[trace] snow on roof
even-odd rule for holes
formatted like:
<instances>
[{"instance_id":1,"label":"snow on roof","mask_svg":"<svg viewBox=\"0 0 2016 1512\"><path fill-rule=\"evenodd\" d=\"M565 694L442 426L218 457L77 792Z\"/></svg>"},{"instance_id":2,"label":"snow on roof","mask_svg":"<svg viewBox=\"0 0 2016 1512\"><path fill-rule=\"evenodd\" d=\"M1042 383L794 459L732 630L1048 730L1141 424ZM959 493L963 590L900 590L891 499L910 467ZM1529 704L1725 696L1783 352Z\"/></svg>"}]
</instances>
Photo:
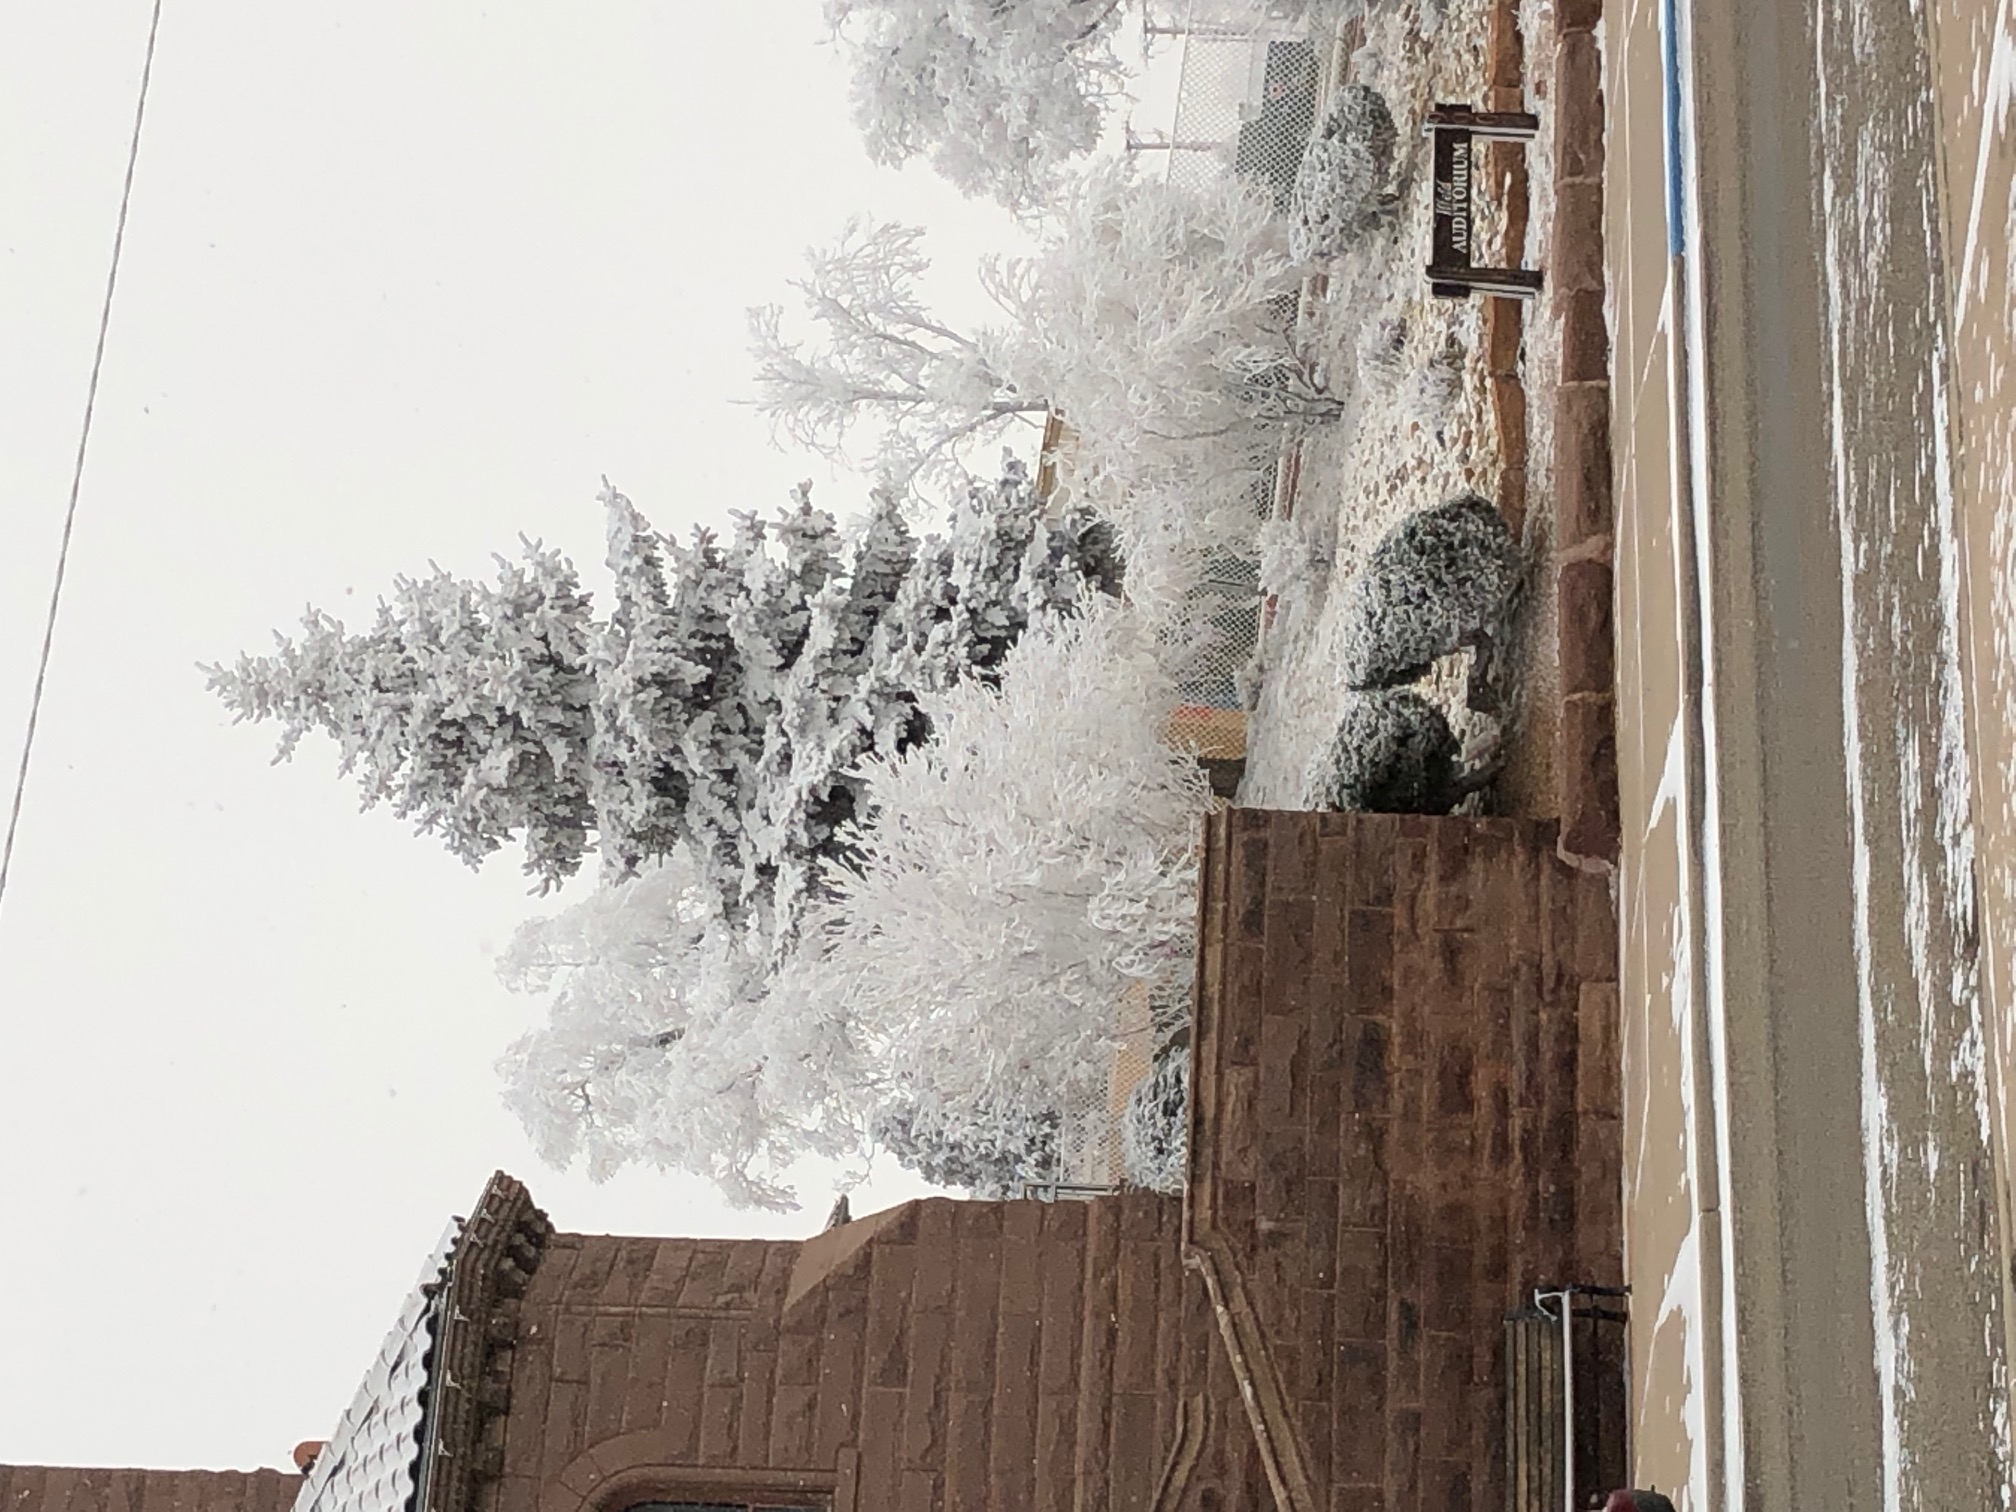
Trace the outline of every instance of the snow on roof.
<instances>
[{"instance_id":1,"label":"snow on roof","mask_svg":"<svg viewBox=\"0 0 2016 1512\"><path fill-rule=\"evenodd\" d=\"M445 1294L450 1260L461 1231L460 1223L452 1223L427 1263L420 1280L403 1305L398 1319L325 1448L321 1451L294 1501L293 1512L408 1512L414 1503L423 1447L429 1367L437 1335L438 1298Z\"/></svg>"}]
</instances>

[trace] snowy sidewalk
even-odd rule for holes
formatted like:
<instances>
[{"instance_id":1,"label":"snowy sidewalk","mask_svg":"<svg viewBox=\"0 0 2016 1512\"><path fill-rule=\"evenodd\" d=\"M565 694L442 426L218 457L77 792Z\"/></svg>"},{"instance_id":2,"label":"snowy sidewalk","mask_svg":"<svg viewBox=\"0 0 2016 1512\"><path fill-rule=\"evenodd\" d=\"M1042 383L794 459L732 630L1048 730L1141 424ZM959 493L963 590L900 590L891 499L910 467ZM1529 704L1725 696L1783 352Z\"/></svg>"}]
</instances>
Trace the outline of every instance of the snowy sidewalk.
<instances>
[{"instance_id":1,"label":"snowy sidewalk","mask_svg":"<svg viewBox=\"0 0 2016 1512\"><path fill-rule=\"evenodd\" d=\"M2016 1330L2016 1258L2006 1253L2016 1202L2011 1190L2016 1108L2009 1081L2016 1070L2016 254L2016 0L1937 0L1931 10L1932 64L1937 101L1952 319L1956 495L1962 544L1968 647L1969 744L1974 758L1974 809L1980 885L1980 943L1991 1068L2001 1072L1995 1084L1996 1195L2005 1247L2002 1263L2005 1326Z\"/></svg>"}]
</instances>

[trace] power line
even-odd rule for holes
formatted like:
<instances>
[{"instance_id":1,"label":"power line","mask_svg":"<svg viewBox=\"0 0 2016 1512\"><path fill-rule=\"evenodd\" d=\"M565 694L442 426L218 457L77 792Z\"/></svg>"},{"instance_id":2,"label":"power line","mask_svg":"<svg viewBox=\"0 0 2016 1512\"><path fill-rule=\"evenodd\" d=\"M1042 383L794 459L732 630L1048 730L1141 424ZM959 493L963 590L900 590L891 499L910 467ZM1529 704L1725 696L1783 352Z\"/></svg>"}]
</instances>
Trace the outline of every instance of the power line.
<instances>
[{"instance_id":1,"label":"power line","mask_svg":"<svg viewBox=\"0 0 2016 1512\"><path fill-rule=\"evenodd\" d=\"M113 302L125 234L162 9L162 0L154 0L115 232L75 463L21 756L4 845L0 853L0 898L4 898L12 861L50 661L102 369Z\"/></svg>"}]
</instances>

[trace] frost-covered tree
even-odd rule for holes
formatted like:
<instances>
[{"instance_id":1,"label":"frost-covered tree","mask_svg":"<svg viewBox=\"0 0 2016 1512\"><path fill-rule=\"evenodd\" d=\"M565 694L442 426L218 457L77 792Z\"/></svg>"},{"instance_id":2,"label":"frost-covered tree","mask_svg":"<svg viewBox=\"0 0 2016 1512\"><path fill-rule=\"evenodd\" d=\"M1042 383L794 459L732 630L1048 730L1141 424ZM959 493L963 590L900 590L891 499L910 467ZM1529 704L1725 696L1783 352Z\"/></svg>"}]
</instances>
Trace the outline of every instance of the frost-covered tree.
<instances>
[{"instance_id":1,"label":"frost-covered tree","mask_svg":"<svg viewBox=\"0 0 2016 1512\"><path fill-rule=\"evenodd\" d=\"M1062 164L1095 148L1106 113L1123 92L1124 68L1113 46L1125 10L1113 0L828 0L827 17L854 57L853 107L870 154L877 162L900 164L921 155L960 190L1021 210L1037 202L1053 184Z\"/></svg>"},{"instance_id":2,"label":"frost-covered tree","mask_svg":"<svg viewBox=\"0 0 2016 1512\"><path fill-rule=\"evenodd\" d=\"M1006 456L999 479L969 486L944 535L913 542L892 499L880 500L858 545L853 574L813 603L807 647L783 680L748 825L775 909L773 936L786 947L804 902L821 893L828 870L854 854L848 826L859 815L866 778L860 763L871 754L900 755L927 738L931 724L923 700L966 679L994 681L1010 649L1036 615L1074 612L1091 594L1117 592L1119 570L1110 531L1078 509L1047 519L1021 462Z\"/></svg>"},{"instance_id":3,"label":"frost-covered tree","mask_svg":"<svg viewBox=\"0 0 2016 1512\"><path fill-rule=\"evenodd\" d=\"M548 995L548 1022L513 1043L499 1062L507 1104L524 1125L541 1157L564 1169L580 1158L597 1181L634 1162L709 1178L735 1204L787 1211L796 1204L784 1172L805 1155L839 1156L859 1149L865 1133L854 1090L871 1082L856 1060L844 1022L816 1004L793 1003L789 1016L774 1011L746 936L724 921L695 858L684 848L665 861L597 891L557 915L522 926L499 970L509 986Z\"/></svg>"},{"instance_id":4,"label":"frost-covered tree","mask_svg":"<svg viewBox=\"0 0 2016 1512\"><path fill-rule=\"evenodd\" d=\"M1389 222L1396 202L1391 187L1398 130L1384 97L1366 84L1348 84L1339 89L1300 162L1290 194L1291 248L1299 261L1315 261L1336 257L1375 228Z\"/></svg>"},{"instance_id":5,"label":"frost-covered tree","mask_svg":"<svg viewBox=\"0 0 2016 1512\"><path fill-rule=\"evenodd\" d=\"M1210 793L1197 764L1162 740L1175 689L1136 613L1098 602L1077 617L1034 625L1007 656L997 686L972 678L924 701L935 738L899 756L869 762L870 820L857 834L858 858L808 916L802 949L772 990L800 1002L841 1005L862 1045L892 1082L947 1108L1055 1107L1068 1093L1104 1083L1099 1048L1111 1039L1128 986L1187 970L1194 916L1194 844Z\"/></svg>"},{"instance_id":6,"label":"frost-covered tree","mask_svg":"<svg viewBox=\"0 0 2016 1512\"><path fill-rule=\"evenodd\" d=\"M1395 689L1348 694L1336 731L1312 763L1307 780L1307 801L1314 807L1376 813L1445 814L1493 780L1502 764L1495 750L1475 765L1464 766L1460 745L1441 710L1410 689Z\"/></svg>"},{"instance_id":7,"label":"frost-covered tree","mask_svg":"<svg viewBox=\"0 0 2016 1512\"><path fill-rule=\"evenodd\" d=\"M781 682L766 730L759 803L746 818L758 867L768 873L781 918L791 920L817 885L824 864L844 850L838 835L855 817L862 784L857 767L866 753L903 746L916 705L909 689L896 679L876 675L871 659L893 608L916 570L917 544L893 495L878 495L855 544L850 568L842 579L830 579L810 602L805 643Z\"/></svg>"},{"instance_id":8,"label":"frost-covered tree","mask_svg":"<svg viewBox=\"0 0 2016 1512\"><path fill-rule=\"evenodd\" d=\"M899 486L919 475L965 479L964 462L976 443L997 444L1019 428L1033 440L1051 406L1047 395L1019 390L993 354L994 336L988 330L962 331L933 313L918 287L931 264L923 249L924 228L855 220L832 246L809 250L807 275L791 283L820 338L813 346L786 336L779 305L749 311L751 346L756 361L759 408L781 437L834 460L871 460ZM854 429L865 419L881 429L876 445L865 450L851 446Z\"/></svg>"},{"instance_id":9,"label":"frost-covered tree","mask_svg":"<svg viewBox=\"0 0 2016 1512\"><path fill-rule=\"evenodd\" d=\"M1340 622L1344 684L1353 689L1391 688L1421 679L1437 659L1463 648L1486 645L1512 610L1525 578L1522 553L1497 507L1477 494L1467 493L1411 513L1383 536L1344 592Z\"/></svg>"},{"instance_id":10,"label":"frost-covered tree","mask_svg":"<svg viewBox=\"0 0 2016 1512\"><path fill-rule=\"evenodd\" d=\"M724 561L710 534L698 532L689 548L661 536L624 496L606 485L601 498L607 512L608 565L613 579L612 611L595 638L596 723L593 745L598 823L605 872L617 878L631 874L649 857L669 855L687 830L687 810L695 779L686 744L687 732L701 711L711 706L732 653Z\"/></svg>"},{"instance_id":11,"label":"frost-covered tree","mask_svg":"<svg viewBox=\"0 0 2016 1512\"><path fill-rule=\"evenodd\" d=\"M586 1155L597 1172L634 1160L704 1172L738 1202L781 1200L774 1173L799 1155L857 1149L873 1129L904 1159L948 1182L983 1185L1040 1175L1061 1095L1104 1080L1096 1051L1114 1032L1130 982L1164 980L1188 970L1195 823L1209 799L1196 765L1160 740L1174 692L1133 613L1089 594L1075 617L1041 615L998 667L914 692L932 739L861 760L855 822L841 827L817 877L790 893L780 872L771 926L724 913L705 859L691 845L520 936L502 971L515 987L551 995L550 1022L506 1058L511 1102L552 1159ZM890 522L862 538L854 559L901 560ZM803 657L817 656L822 616L816 615ZM795 906L804 910L803 929L784 927Z\"/></svg>"},{"instance_id":12,"label":"frost-covered tree","mask_svg":"<svg viewBox=\"0 0 2016 1512\"><path fill-rule=\"evenodd\" d=\"M760 407L783 433L830 456L859 456L851 436L864 420L878 432L874 461L898 478L957 470L980 444L998 444L1011 427L1060 410L1076 437L1067 462L1077 491L1113 510L1130 541L1144 529L1128 509L1175 509L1196 523L1227 511L1251 531L1250 489L1284 430L1335 419L1343 403L1319 386L1289 340L1301 275L1265 192L1229 177L1198 188L1138 177L1125 161L1098 166L1075 182L1034 257L985 264L981 281L1004 316L999 324L964 332L933 315L917 288L925 263L914 227L853 228L836 248L814 254L809 276L797 286L823 341L811 346L786 337L776 308L751 313Z\"/></svg>"},{"instance_id":13,"label":"frost-covered tree","mask_svg":"<svg viewBox=\"0 0 2016 1512\"><path fill-rule=\"evenodd\" d=\"M276 761L291 758L304 734L319 729L337 742L341 774L356 776L367 808L383 802L473 867L515 837L526 841L525 870L546 889L577 870L595 827L590 752L596 700L588 603L570 563L558 553L526 541L522 563L501 559L494 585L457 579L439 569L422 579L398 578L369 630L353 634L334 618L310 607L297 640L276 634L275 654L207 666L208 683L238 720L275 720L283 730Z\"/></svg>"}]
</instances>

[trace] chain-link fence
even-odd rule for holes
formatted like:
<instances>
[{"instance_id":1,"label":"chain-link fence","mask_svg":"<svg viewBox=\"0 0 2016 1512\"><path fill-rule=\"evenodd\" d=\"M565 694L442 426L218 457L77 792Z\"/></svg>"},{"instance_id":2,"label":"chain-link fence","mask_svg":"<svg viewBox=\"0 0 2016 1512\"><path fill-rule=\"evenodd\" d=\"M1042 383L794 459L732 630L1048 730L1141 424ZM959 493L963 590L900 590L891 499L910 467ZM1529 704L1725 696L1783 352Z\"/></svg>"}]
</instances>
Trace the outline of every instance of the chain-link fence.
<instances>
[{"instance_id":1,"label":"chain-link fence","mask_svg":"<svg viewBox=\"0 0 2016 1512\"><path fill-rule=\"evenodd\" d=\"M1141 156L1162 155L1171 181L1200 186L1221 174L1234 173L1265 186L1284 211L1305 147L1335 82L1341 57L1336 34L1307 25L1301 5L1253 0L1170 0L1150 8L1146 33L1178 48L1178 80L1166 128L1129 132L1130 147ZM1240 673L1253 657L1263 631L1264 611L1256 552L1213 552L1194 591L1191 621L1203 631L1187 662L1183 703L1172 724L1172 739L1207 762L1221 794L1229 797L1245 752L1245 728ZM1281 479L1272 470L1254 480L1255 527L1274 512ZM1280 311L1284 328L1293 330L1298 311L1291 307Z\"/></svg>"},{"instance_id":2,"label":"chain-link fence","mask_svg":"<svg viewBox=\"0 0 2016 1512\"><path fill-rule=\"evenodd\" d=\"M1054 1168L1045 1172L1032 1172L1022 1188L1022 1195L1048 1199L1095 1195L1127 1185L1123 1127L1130 1096L1152 1071L1158 1051L1169 1043L1178 1025L1187 1024L1191 984L1186 980L1155 984L1142 983L1126 995L1116 1015L1110 1064L1103 1095L1094 1091L1060 1110Z\"/></svg>"}]
</instances>

